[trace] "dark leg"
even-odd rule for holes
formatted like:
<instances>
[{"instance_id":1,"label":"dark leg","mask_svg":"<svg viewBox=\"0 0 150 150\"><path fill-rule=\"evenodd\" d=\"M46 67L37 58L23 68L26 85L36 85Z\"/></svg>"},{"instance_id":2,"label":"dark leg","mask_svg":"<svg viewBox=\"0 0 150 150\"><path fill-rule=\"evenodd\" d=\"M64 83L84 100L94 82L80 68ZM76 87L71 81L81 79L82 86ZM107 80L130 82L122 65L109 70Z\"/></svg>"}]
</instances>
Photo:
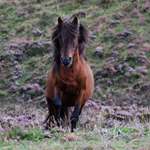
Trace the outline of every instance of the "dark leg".
<instances>
[{"instance_id":1,"label":"dark leg","mask_svg":"<svg viewBox=\"0 0 150 150\"><path fill-rule=\"evenodd\" d=\"M49 113L46 118L44 122L46 123L46 124L45 128L48 129L52 128L54 125L55 124L54 119L53 119L56 114L54 104L53 106L53 101L48 97L46 97L48 106Z\"/></svg>"},{"instance_id":2,"label":"dark leg","mask_svg":"<svg viewBox=\"0 0 150 150\"><path fill-rule=\"evenodd\" d=\"M71 122L71 132L74 132L74 129L76 129L76 124L78 120L79 116L79 111L80 109L78 103L75 107L71 117L70 116Z\"/></svg>"},{"instance_id":3,"label":"dark leg","mask_svg":"<svg viewBox=\"0 0 150 150\"><path fill-rule=\"evenodd\" d=\"M77 96L78 94L77 98L74 110L71 117L70 116L71 122L71 132L74 132L74 129L76 129L76 124L78 120L79 116L80 112L81 113L83 105L84 107L83 102L83 97L85 93L85 90L83 89L77 92Z\"/></svg>"},{"instance_id":4,"label":"dark leg","mask_svg":"<svg viewBox=\"0 0 150 150\"><path fill-rule=\"evenodd\" d=\"M60 93L58 92L57 91L53 100L53 103L55 107L56 111L56 121L58 126L62 125L61 124L60 113L62 103L61 100Z\"/></svg>"},{"instance_id":5,"label":"dark leg","mask_svg":"<svg viewBox=\"0 0 150 150\"><path fill-rule=\"evenodd\" d=\"M80 109L79 114L80 115L82 111L83 107L85 104L83 104Z\"/></svg>"}]
</instances>

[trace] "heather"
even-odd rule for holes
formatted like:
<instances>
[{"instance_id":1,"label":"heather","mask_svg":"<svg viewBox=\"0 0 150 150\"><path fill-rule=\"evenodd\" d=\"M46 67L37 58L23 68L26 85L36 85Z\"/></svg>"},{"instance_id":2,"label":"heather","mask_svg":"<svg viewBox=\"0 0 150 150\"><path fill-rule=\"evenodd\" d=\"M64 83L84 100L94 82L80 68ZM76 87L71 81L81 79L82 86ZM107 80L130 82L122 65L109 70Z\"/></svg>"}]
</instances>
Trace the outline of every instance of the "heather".
<instances>
[{"instance_id":1,"label":"heather","mask_svg":"<svg viewBox=\"0 0 150 150\"><path fill-rule=\"evenodd\" d=\"M150 148L150 110L149 112L150 100L150 20L150 2L143 0L139 1L135 0L118 1L120 0L90 0L74 0L70 1L48 0L0 0L0 95L0 145L1 149L87 149L131 149L146 150ZM48 112L45 98L46 84L47 77L52 63L53 49L51 38L52 28L57 22L59 16L63 18L71 19L76 15L81 22L87 26L90 31L90 39L86 54L94 75L95 85L93 96L86 104L80 117L75 133L70 133L70 122L67 123L64 129L55 127L50 130L46 130L43 122Z\"/></svg>"}]
</instances>

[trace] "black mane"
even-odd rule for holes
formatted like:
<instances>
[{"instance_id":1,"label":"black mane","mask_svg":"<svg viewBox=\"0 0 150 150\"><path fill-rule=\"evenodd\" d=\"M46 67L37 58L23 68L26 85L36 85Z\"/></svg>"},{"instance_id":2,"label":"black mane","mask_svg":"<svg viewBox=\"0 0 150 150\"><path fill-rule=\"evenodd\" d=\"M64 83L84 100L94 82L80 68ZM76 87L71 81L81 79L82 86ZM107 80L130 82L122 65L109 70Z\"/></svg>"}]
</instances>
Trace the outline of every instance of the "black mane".
<instances>
[{"instance_id":1,"label":"black mane","mask_svg":"<svg viewBox=\"0 0 150 150\"><path fill-rule=\"evenodd\" d=\"M81 23L78 24L80 25L75 25L70 22L72 21L66 20L62 20L65 21L61 24L57 24L53 29L51 39L52 37L52 42L54 47L53 58L53 74L58 74L59 72L60 56L60 49L59 40L59 36L61 33L61 32L64 28L67 29L67 35L63 36L63 33L62 35L64 39L68 36L70 37L68 38L73 38L78 37L78 43L79 53L81 60L82 58L86 60L87 60L87 58L85 54L86 52L86 47L88 42L89 36L89 30Z\"/></svg>"}]
</instances>

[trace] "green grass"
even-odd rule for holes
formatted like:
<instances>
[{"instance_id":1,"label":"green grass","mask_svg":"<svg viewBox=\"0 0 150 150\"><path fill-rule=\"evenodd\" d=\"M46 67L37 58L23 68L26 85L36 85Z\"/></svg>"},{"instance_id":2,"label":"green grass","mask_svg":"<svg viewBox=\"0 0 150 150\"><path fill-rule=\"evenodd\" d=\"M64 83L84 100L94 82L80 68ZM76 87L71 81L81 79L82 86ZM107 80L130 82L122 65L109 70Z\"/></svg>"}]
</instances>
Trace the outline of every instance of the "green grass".
<instances>
[{"instance_id":1,"label":"green grass","mask_svg":"<svg viewBox=\"0 0 150 150\"><path fill-rule=\"evenodd\" d=\"M18 127L14 128L16 129L11 130L7 130L5 134L4 133L3 137L7 137L7 139L16 140L14 139L19 140L30 140L28 141L32 140L35 140L41 138L45 137L44 136L44 134L41 129L34 128L29 130L30 131L24 131L22 130Z\"/></svg>"},{"instance_id":2,"label":"green grass","mask_svg":"<svg viewBox=\"0 0 150 150\"><path fill-rule=\"evenodd\" d=\"M134 117L132 121L131 120L123 122L119 121L114 118L111 118L111 106L107 111L103 109L103 112L98 111L93 108L87 107L84 108L82 116L80 116L80 120L77 125L77 129L74 133L70 133L70 126L67 125L65 129L60 128L56 127L50 130L44 130L43 126L41 121L43 121L45 116L45 109L38 108L30 104L26 104L24 105L16 105L12 107L8 106L3 108L2 112L5 112L6 117L2 118L4 126L3 130L0 137L0 146L2 150L7 149L20 149L24 150L29 149L61 149L59 150L66 149L110 149L120 149L124 150L133 149L138 149L143 148L148 149L150 146L150 129L149 122L142 123L137 117ZM21 120L17 119L20 115L24 116L24 120L20 118ZM109 128L109 122L115 123ZM107 112L110 116L110 118L107 118ZM96 119L97 116L102 116L98 119ZM13 113L12 110L16 110Z\"/></svg>"},{"instance_id":3,"label":"green grass","mask_svg":"<svg viewBox=\"0 0 150 150\"><path fill-rule=\"evenodd\" d=\"M6 91L0 91L0 99L6 97L8 94ZM1 85L0 88L1 89L2 89Z\"/></svg>"},{"instance_id":4,"label":"green grass","mask_svg":"<svg viewBox=\"0 0 150 150\"><path fill-rule=\"evenodd\" d=\"M132 137L129 135L133 132L122 127L123 128L118 128L109 130L109 129L104 131L104 129L100 134L97 130L88 132L89 131L83 132L85 131L78 131L74 133L67 133L69 132L62 133L64 132L60 133L59 132L54 130L53 133L51 130L44 139L44 133L41 132L41 130L37 130L33 129L32 130L25 133L25 132L18 130L18 129L8 134L11 140L5 140L5 142L0 142L1 144L1 149L7 149L11 148L12 150L18 148L23 150L26 149L56 149L56 148L60 150L63 149L84 149L82 148L89 149L105 149L114 148L119 150L120 149L125 149L134 148L138 149L143 148L149 148L150 144L150 136L145 135L141 137L142 136L138 136ZM121 135L127 140L118 140L119 134L123 134ZM13 140L20 136L19 140ZM45 138L47 137L48 139Z\"/></svg>"}]
</instances>

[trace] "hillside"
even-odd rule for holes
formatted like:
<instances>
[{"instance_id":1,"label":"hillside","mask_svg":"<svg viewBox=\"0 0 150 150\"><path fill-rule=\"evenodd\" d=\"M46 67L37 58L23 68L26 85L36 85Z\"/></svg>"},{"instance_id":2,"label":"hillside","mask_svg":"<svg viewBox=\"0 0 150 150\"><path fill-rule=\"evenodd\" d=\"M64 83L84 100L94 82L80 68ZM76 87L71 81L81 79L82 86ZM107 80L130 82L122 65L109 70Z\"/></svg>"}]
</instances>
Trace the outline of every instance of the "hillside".
<instances>
[{"instance_id":1,"label":"hillside","mask_svg":"<svg viewBox=\"0 0 150 150\"><path fill-rule=\"evenodd\" d=\"M150 3L146 0L136 1L138 0L76 0L68 1L52 0L0 0L0 108L0 129L5 136L0 137L0 142L5 148L4 143L9 143L12 135L17 136L16 127L22 126L23 130L30 132L25 126L23 120L18 117L27 117L30 128L36 134L31 139L26 134L28 141L37 138L40 133L39 139L43 139L48 135L39 130L35 131L34 126L41 127L41 123L47 113L47 107L45 98L46 84L47 76L51 66L53 58L53 47L51 39L52 28L56 25L58 17L72 19L76 15L80 21L87 26L90 31L90 39L86 54L94 75L95 87L93 95L85 107L84 111L79 123L79 132L72 136L78 140L84 139L87 140L83 146L86 150L86 142L91 139L93 126L99 127L96 133L97 137L93 137L94 140L99 138L104 141L110 141L109 144L100 144L103 149L115 149L117 145L123 145L119 143L113 146L113 137L118 142L120 139L126 143L143 135L146 138L140 139L138 148L142 147L140 144L142 140L145 142L146 148L148 148L150 139L149 132L150 131L149 124L150 115L148 106L150 106ZM136 127L135 118L139 121L141 119L145 119L146 124L140 124ZM63 141L67 142L68 130L60 132L60 136L65 133ZM60 140L56 129L48 134L50 140L53 133ZM87 148L90 149L96 149L92 142ZM12 130L9 135L5 132L8 128ZM104 132L106 136L100 137L98 135ZM122 121L128 121L123 126ZM54 143L55 149L59 144ZM81 129L86 130L83 135ZM21 133L20 138L26 133ZM63 145L62 149L69 145ZM78 145L76 149L82 149ZM102 129L108 128L107 132ZM70 149L74 146L70 144ZM137 135L132 136L133 132ZM115 138L114 131L117 134ZM91 136L88 137L89 131ZM130 124L128 128L127 124ZM16 120L17 124L14 123Z\"/></svg>"}]
</instances>

